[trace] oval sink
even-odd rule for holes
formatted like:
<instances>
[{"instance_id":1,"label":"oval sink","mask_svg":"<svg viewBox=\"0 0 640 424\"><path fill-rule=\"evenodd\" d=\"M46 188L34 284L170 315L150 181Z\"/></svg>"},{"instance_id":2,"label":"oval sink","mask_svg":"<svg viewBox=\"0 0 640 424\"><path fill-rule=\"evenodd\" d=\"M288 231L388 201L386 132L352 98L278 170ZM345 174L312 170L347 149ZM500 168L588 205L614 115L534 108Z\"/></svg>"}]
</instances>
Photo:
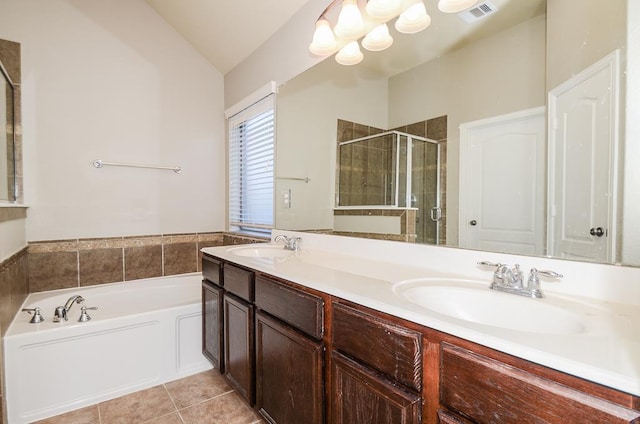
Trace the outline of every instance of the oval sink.
<instances>
[{"instance_id":1,"label":"oval sink","mask_svg":"<svg viewBox=\"0 0 640 424\"><path fill-rule=\"evenodd\" d=\"M579 316L554 305L547 303L545 299L533 299L490 290L487 285L482 286L468 280L454 280L427 279L410 281L394 285L394 293L410 302L429 310L452 318L483 325L518 331L549 334L573 334L580 333L585 330L585 326Z\"/></svg>"},{"instance_id":2,"label":"oval sink","mask_svg":"<svg viewBox=\"0 0 640 424\"><path fill-rule=\"evenodd\" d=\"M282 258L290 256L294 254L294 251L284 249L283 245L261 245L236 247L228 249L228 252L238 256L245 257L270 258Z\"/></svg>"}]
</instances>

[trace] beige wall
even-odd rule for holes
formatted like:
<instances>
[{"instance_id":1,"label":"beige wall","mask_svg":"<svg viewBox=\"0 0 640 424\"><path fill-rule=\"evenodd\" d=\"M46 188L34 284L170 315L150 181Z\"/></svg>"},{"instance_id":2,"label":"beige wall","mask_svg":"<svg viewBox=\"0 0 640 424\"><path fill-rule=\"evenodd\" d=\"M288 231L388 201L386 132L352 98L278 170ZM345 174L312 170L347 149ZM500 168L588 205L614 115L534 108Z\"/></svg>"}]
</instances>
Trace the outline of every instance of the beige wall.
<instances>
[{"instance_id":1,"label":"beige wall","mask_svg":"<svg viewBox=\"0 0 640 424\"><path fill-rule=\"evenodd\" d=\"M224 76L225 98L225 108L231 107L270 81L275 81L278 86L287 82L307 69L322 61L307 50L315 28L313 24L331 0L311 0L297 12L291 19L258 49L232 70Z\"/></svg>"},{"instance_id":2,"label":"beige wall","mask_svg":"<svg viewBox=\"0 0 640 424\"><path fill-rule=\"evenodd\" d=\"M353 69L336 66L332 58L303 73L279 89L277 109L277 154L276 177L310 177L309 183L278 178L276 189L276 227L283 229L333 229L333 211L335 191L335 171L337 128L337 120L341 119L379 128L387 128L388 104L386 80L359 78L353 78ZM282 192L290 189L292 193L291 209L283 206Z\"/></svg>"},{"instance_id":3,"label":"beige wall","mask_svg":"<svg viewBox=\"0 0 640 424\"><path fill-rule=\"evenodd\" d=\"M216 231L224 230L224 149L223 76L142 0L84 1L45 0L3 0L0 12L0 38L22 43L23 106L25 202L30 206L26 227L28 241L93 237ZM165 171L124 168L95 169L91 164L94 159L117 162L183 166L182 174Z\"/></svg>"},{"instance_id":4,"label":"beige wall","mask_svg":"<svg viewBox=\"0 0 640 424\"><path fill-rule=\"evenodd\" d=\"M547 0L547 92L576 74L604 57L616 49L625 47L626 41L626 31L625 26L627 11L627 1L631 4L634 0L609 0L605 2L598 0L581 0L577 8L575 0Z\"/></svg>"},{"instance_id":5,"label":"beige wall","mask_svg":"<svg viewBox=\"0 0 640 424\"><path fill-rule=\"evenodd\" d=\"M545 104L545 16L537 17L391 78L389 84L389 122L391 127L443 115L448 115L447 168L447 243L456 245L458 237L459 143L459 127L462 123L543 105Z\"/></svg>"}]
</instances>

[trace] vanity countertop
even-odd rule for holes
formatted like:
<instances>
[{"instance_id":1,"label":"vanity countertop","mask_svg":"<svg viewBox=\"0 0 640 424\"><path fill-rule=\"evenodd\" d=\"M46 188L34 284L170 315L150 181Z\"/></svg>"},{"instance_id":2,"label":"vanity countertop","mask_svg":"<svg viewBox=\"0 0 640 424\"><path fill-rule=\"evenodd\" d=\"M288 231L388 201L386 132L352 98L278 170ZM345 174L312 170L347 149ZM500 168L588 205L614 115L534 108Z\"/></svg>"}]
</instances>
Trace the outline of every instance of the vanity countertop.
<instances>
[{"instance_id":1,"label":"vanity countertop","mask_svg":"<svg viewBox=\"0 0 640 424\"><path fill-rule=\"evenodd\" d=\"M311 235L303 233L286 233L300 235L305 242L301 250L286 257L263 257L241 256L237 254L239 246L221 246L201 249L204 253L320 291L386 313L564 372L635 395L640 396L640 308L636 287L632 287L627 294L628 303L605 295L610 286L601 289L602 297L598 297L598 284L583 282L587 296L576 296L571 291L574 284L565 284L564 292L553 287L553 283L542 282L547 296L543 299L530 299L492 291L488 287L492 274L474 264L469 268L469 254L459 249L444 252L448 259L441 258L442 248L431 258L423 256L432 252L423 246L407 247L403 244L388 242L362 241L332 236ZM444 280L450 285L476 283L480 280L486 281L486 295L518 297L522 301L543 303L579 316L584 326L579 332L548 331L523 331L501 326L486 325L454 318L417 305L398 293L398 288L416 279ZM566 261L551 265L569 267L569 271L586 267L586 271L593 275L592 264L577 264ZM473 251L472 257L501 261L515 258ZM340 248L327 249L327 238L332 243L347 243ZM512 320L513 316L503 316L504 321ZM640 284L637 278L627 284ZM407 252L414 252L414 258L407 257ZM461 255L448 262L451 256ZM544 264L533 264L543 269ZM392 252L398 248L405 251Z\"/></svg>"}]
</instances>

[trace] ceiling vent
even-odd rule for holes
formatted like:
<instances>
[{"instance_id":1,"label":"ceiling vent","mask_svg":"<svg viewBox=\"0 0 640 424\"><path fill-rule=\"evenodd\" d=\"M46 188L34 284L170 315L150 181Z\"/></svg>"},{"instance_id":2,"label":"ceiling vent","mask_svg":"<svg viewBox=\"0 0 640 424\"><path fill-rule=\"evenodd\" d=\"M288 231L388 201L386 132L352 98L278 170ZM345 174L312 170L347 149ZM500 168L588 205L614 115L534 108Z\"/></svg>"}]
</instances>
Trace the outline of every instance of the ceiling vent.
<instances>
[{"instance_id":1,"label":"ceiling vent","mask_svg":"<svg viewBox=\"0 0 640 424\"><path fill-rule=\"evenodd\" d=\"M469 23L475 22L483 18L496 12L497 10L495 5L489 1L484 1L478 5L468 10L458 13L458 16L466 22Z\"/></svg>"}]
</instances>

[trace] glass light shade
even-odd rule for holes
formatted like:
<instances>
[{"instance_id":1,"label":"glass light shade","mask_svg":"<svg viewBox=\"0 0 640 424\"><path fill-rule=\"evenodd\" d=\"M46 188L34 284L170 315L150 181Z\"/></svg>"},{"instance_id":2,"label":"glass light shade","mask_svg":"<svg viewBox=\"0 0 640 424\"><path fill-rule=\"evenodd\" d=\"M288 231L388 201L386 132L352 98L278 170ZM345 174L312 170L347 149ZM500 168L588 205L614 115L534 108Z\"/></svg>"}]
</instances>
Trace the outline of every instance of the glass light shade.
<instances>
[{"instance_id":1,"label":"glass light shade","mask_svg":"<svg viewBox=\"0 0 640 424\"><path fill-rule=\"evenodd\" d=\"M397 15L401 12L402 8L402 0L368 0L366 7L366 11L368 15L374 18L379 19L390 19Z\"/></svg>"},{"instance_id":2,"label":"glass light shade","mask_svg":"<svg viewBox=\"0 0 640 424\"><path fill-rule=\"evenodd\" d=\"M346 45L336 54L335 59L339 64L348 66L352 65L356 65L362 61L364 56L359 47L357 41L352 41Z\"/></svg>"},{"instance_id":3,"label":"glass light shade","mask_svg":"<svg viewBox=\"0 0 640 424\"><path fill-rule=\"evenodd\" d=\"M457 13L465 10L470 8L479 1L477 0L439 0L438 6L439 10L445 13Z\"/></svg>"},{"instance_id":4,"label":"glass light shade","mask_svg":"<svg viewBox=\"0 0 640 424\"><path fill-rule=\"evenodd\" d=\"M390 47L393 42L393 38L390 36L388 27L385 23L377 26L368 33L362 41L362 46L366 49L370 51L380 51Z\"/></svg>"},{"instance_id":5,"label":"glass light shade","mask_svg":"<svg viewBox=\"0 0 640 424\"><path fill-rule=\"evenodd\" d=\"M362 16L357 4L357 0L343 0L342 8L334 29L336 35L342 38L349 39L359 38L364 31L365 27L363 21Z\"/></svg>"},{"instance_id":6,"label":"glass light shade","mask_svg":"<svg viewBox=\"0 0 640 424\"><path fill-rule=\"evenodd\" d=\"M425 29L431 24L431 17L426 12L425 6L423 2L419 1L408 8L401 14L395 23L395 28L400 32L406 34L411 34L416 33Z\"/></svg>"},{"instance_id":7,"label":"glass light shade","mask_svg":"<svg viewBox=\"0 0 640 424\"><path fill-rule=\"evenodd\" d=\"M322 56L326 56L333 53L337 47L337 43L333 32L331 29L329 21L323 18L318 20L316 23L316 28L313 37L312 42L309 47L310 52L316 55Z\"/></svg>"}]
</instances>

